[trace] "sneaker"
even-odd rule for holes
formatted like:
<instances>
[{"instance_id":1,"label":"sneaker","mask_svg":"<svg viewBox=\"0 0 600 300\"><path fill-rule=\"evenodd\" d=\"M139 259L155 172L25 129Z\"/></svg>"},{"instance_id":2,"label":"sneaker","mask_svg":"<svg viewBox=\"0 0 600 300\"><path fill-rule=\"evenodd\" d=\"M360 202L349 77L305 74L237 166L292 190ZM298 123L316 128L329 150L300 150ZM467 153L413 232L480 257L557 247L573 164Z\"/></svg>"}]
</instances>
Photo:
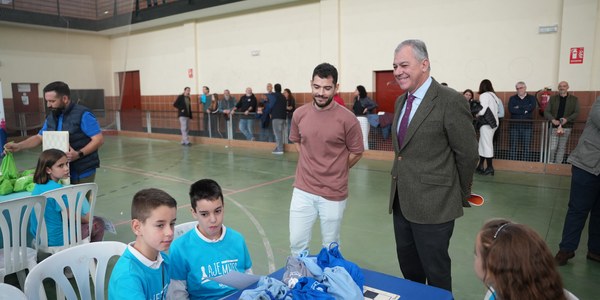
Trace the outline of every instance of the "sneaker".
<instances>
[{"instance_id":1,"label":"sneaker","mask_svg":"<svg viewBox=\"0 0 600 300\"><path fill-rule=\"evenodd\" d=\"M575 255L574 251L567 251L559 250L555 257L555 261L558 266L563 266L567 264L568 260L574 257ZM589 258L589 254L588 252L588 256Z\"/></svg>"},{"instance_id":2,"label":"sneaker","mask_svg":"<svg viewBox=\"0 0 600 300\"><path fill-rule=\"evenodd\" d=\"M279 150L275 150L271 152L273 153L271 154L280 155L284 154L284 151Z\"/></svg>"},{"instance_id":3,"label":"sneaker","mask_svg":"<svg viewBox=\"0 0 600 300\"><path fill-rule=\"evenodd\" d=\"M589 260L596 261L596 262L600 262L600 254L595 253L588 251L586 258Z\"/></svg>"}]
</instances>

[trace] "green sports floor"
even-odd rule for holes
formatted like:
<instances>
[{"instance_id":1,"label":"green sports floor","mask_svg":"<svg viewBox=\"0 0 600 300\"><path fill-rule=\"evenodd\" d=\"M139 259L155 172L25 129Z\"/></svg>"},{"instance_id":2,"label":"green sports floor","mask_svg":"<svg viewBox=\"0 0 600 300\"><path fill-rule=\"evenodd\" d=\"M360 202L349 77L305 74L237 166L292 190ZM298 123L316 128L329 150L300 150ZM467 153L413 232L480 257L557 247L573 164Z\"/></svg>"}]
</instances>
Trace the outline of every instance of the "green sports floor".
<instances>
[{"instance_id":1,"label":"green sports floor","mask_svg":"<svg viewBox=\"0 0 600 300\"><path fill-rule=\"evenodd\" d=\"M117 226L117 234L106 233L105 239L129 242L135 238L129 228L130 204L132 197L138 190L150 187L164 189L178 201L178 224L192 220L187 192L190 184L199 179L214 178L223 188L225 197L225 225L234 228L245 236L253 262L253 271L257 274L267 274L283 266L289 253L288 224L288 213L297 158L297 154L272 155L270 150L227 147L222 145L207 145L195 144L191 147L182 147L178 142L162 140L116 136L107 136L100 152L101 166L96 175L99 190L95 213L108 218ZM473 191L486 197L484 206L465 209L465 215L457 220L450 248L452 266L454 295L456 299L483 299L485 288L476 277L473 270L474 237L484 221L493 217L503 217L532 226L545 239L553 253L557 250L568 201L570 177L497 171L495 177L475 175ZM401 277L401 273L396 258L391 215L387 213L391 162L363 159L351 170L349 181L350 194L341 232L341 250L345 257L362 267ZM586 260L587 227L575 258L560 269L566 288L582 299L598 299L597 288L600 281L600 263ZM14 155L19 169L34 168L39 151L29 150ZM320 245L320 232L316 221L310 253L318 253Z\"/></svg>"}]
</instances>

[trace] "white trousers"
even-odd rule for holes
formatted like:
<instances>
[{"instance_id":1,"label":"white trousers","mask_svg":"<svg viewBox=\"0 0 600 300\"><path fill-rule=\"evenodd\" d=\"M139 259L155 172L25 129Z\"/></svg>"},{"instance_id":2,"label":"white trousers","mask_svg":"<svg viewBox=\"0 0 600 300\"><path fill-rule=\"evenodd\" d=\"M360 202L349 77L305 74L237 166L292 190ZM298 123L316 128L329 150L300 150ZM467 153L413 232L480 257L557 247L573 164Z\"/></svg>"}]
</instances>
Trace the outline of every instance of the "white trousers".
<instances>
[{"instance_id":1,"label":"white trousers","mask_svg":"<svg viewBox=\"0 0 600 300\"><path fill-rule=\"evenodd\" d=\"M366 116L359 116L357 118L360 124L363 137L364 150L368 150L369 148L368 138L370 129L370 125Z\"/></svg>"},{"instance_id":2,"label":"white trousers","mask_svg":"<svg viewBox=\"0 0 600 300\"><path fill-rule=\"evenodd\" d=\"M340 231L341 223L346 205L347 199L340 201L334 201L328 200L320 196L313 194L294 188L290 206L290 217L289 221L291 254L297 256L304 250L309 250L309 243L311 239L312 229L318 215L320 219L320 223L323 247L328 247L331 242L340 242Z\"/></svg>"},{"instance_id":3,"label":"white trousers","mask_svg":"<svg viewBox=\"0 0 600 300\"><path fill-rule=\"evenodd\" d=\"M180 116L179 118L180 124L180 128L182 137L181 142L183 144L189 144L189 138L188 134L189 130L188 128L189 122L189 118L187 117Z\"/></svg>"}]
</instances>

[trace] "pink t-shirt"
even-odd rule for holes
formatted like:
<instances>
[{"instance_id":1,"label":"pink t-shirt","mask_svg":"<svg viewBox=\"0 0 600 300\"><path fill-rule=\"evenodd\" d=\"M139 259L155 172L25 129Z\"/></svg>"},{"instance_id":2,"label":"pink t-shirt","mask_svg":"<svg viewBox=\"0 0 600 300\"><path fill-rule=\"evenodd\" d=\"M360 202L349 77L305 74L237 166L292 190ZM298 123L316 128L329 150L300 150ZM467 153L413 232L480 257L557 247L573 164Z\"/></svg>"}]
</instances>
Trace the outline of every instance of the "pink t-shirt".
<instances>
[{"instance_id":1,"label":"pink t-shirt","mask_svg":"<svg viewBox=\"0 0 600 300\"><path fill-rule=\"evenodd\" d=\"M311 102L298 108L293 114L290 136L291 141L300 145L300 152L294 187L310 193L318 195L330 200L345 200L348 195L348 159L350 153L359 154L363 152L364 148L361 129L358 121L354 114L337 103L323 110L318 110Z\"/></svg>"}]
</instances>

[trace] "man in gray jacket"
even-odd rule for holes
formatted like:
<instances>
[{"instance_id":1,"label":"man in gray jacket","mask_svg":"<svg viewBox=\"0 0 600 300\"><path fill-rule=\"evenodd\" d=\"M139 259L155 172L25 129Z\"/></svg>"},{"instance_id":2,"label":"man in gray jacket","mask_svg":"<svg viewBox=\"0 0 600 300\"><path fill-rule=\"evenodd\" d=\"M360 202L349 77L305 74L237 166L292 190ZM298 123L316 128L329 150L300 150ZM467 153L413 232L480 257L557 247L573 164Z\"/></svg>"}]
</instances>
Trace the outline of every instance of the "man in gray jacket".
<instances>
[{"instance_id":1,"label":"man in gray jacket","mask_svg":"<svg viewBox=\"0 0 600 300\"><path fill-rule=\"evenodd\" d=\"M396 99L394 120L392 128L395 157L391 174L392 175L389 210L393 215L393 221L398 261L405 279L427 284L452 291L451 271L451 260L448 250L456 219L463 215L463 206L468 206L467 198L470 194L473 177L478 156L477 141L468 104L462 95L451 89L441 85L430 76L430 64L425 43L419 40L408 40L403 42L396 48L393 62L394 76L399 87L408 92Z\"/></svg>"},{"instance_id":2,"label":"man in gray jacket","mask_svg":"<svg viewBox=\"0 0 600 300\"><path fill-rule=\"evenodd\" d=\"M575 149L569 157L568 162L572 164L572 173L570 199L563 229L562 240L559 245L559 251L555 257L557 264L561 266L566 264L569 259L573 258L580 241L581 234L589 214L590 215L587 259L600 263L600 97L598 97L592 107L583 132Z\"/></svg>"}]
</instances>

